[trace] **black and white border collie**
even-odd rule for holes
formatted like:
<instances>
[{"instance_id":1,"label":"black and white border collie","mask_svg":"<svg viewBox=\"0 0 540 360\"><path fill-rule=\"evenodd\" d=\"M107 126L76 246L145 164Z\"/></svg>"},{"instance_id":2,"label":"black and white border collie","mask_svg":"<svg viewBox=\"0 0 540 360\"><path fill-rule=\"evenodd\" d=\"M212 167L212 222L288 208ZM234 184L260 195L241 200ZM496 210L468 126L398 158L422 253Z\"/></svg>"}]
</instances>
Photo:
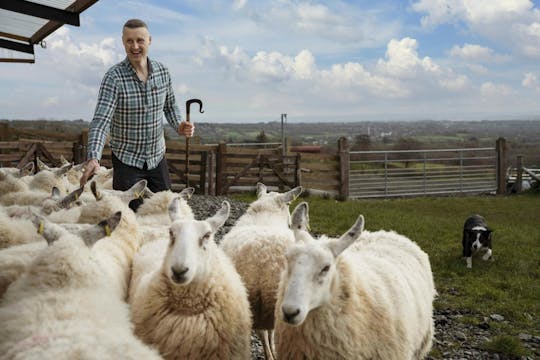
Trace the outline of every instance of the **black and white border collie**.
<instances>
[{"instance_id":1,"label":"black and white border collie","mask_svg":"<svg viewBox=\"0 0 540 360\"><path fill-rule=\"evenodd\" d=\"M479 215L473 215L466 219L464 226L462 243L463 247L463 255L466 259L467 263L467 268L472 268L472 255L480 250L485 251L485 253L481 259L486 260L492 258L492 231L487 226L485 218Z\"/></svg>"}]
</instances>

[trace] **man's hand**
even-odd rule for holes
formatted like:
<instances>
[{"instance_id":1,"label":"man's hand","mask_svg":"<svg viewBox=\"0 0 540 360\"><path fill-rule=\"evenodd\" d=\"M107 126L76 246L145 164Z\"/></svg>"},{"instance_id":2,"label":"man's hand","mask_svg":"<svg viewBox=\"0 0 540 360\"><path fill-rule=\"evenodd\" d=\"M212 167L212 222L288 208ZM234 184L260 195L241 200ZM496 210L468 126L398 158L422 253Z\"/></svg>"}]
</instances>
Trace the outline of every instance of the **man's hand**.
<instances>
[{"instance_id":1,"label":"man's hand","mask_svg":"<svg viewBox=\"0 0 540 360\"><path fill-rule=\"evenodd\" d=\"M80 186L83 187L87 182L89 178L95 174L101 168L97 159L89 159L84 166L85 170L83 174L80 179Z\"/></svg>"},{"instance_id":2,"label":"man's hand","mask_svg":"<svg viewBox=\"0 0 540 360\"><path fill-rule=\"evenodd\" d=\"M193 123L185 121L182 121L179 125L177 130L179 135L183 135L187 137L192 137L194 133L195 127Z\"/></svg>"}]
</instances>

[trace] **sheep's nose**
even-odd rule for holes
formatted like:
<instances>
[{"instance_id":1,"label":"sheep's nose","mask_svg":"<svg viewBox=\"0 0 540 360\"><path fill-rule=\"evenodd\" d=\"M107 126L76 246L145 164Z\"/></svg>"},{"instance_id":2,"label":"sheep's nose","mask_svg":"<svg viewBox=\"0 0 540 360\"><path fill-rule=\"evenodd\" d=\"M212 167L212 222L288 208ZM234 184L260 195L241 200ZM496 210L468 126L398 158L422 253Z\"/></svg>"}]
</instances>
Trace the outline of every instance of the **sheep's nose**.
<instances>
[{"instance_id":1,"label":"sheep's nose","mask_svg":"<svg viewBox=\"0 0 540 360\"><path fill-rule=\"evenodd\" d=\"M283 306L282 309L284 320L288 323L294 323L294 318L301 313L299 308L291 308Z\"/></svg>"},{"instance_id":2,"label":"sheep's nose","mask_svg":"<svg viewBox=\"0 0 540 360\"><path fill-rule=\"evenodd\" d=\"M189 271L189 267L171 267L172 277L175 282L180 283L184 282L185 280L185 274Z\"/></svg>"}]
</instances>

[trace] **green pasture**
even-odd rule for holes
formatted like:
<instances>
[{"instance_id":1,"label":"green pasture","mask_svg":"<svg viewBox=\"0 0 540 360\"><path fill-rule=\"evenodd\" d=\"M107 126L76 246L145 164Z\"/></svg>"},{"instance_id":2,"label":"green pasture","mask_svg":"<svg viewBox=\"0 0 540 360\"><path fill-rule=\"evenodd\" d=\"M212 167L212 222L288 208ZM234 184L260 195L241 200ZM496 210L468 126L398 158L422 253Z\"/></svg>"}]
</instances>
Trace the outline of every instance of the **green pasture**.
<instances>
[{"instance_id":1,"label":"green pasture","mask_svg":"<svg viewBox=\"0 0 540 360\"><path fill-rule=\"evenodd\" d=\"M307 201L310 206L310 222L312 232L316 234L340 235L352 225L359 214L363 214L366 221L366 231L393 230L408 237L419 244L424 251L429 255L436 285L439 294L434 307L442 309L467 309L478 315L471 318L462 318L465 322L483 322L487 317L490 327L503 345L516 339L519 332L540 336L540 196L537 192L516 196L440 197L340 201L316 196L308 196L297 200L291 206L291 211L299 201ZM468 270L461 256L461 242L463 223L468 216L476 213L486 217L489 227L493 229L493 261L484 261L479 257L473 258L473 268ZM495 322L488 317L492 314L504 315L505 321ZM497 342L486 343L486 349L497 352ZM252 201L254 196L242 196L243 201Z\"/></svg>"}]
</instances>

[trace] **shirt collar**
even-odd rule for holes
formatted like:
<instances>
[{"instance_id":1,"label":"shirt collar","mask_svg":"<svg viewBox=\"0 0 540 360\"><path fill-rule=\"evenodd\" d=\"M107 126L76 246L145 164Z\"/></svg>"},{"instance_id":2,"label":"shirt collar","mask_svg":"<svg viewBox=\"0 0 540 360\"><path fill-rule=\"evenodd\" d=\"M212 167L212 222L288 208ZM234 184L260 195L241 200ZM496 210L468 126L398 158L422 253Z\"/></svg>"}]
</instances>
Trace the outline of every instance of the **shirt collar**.
<instances>
[{"instance_id":1,"label":"shirt collar","mask_svg":"<svg viewBox=\"0 0 540 360\"><path fill-rule=\"evenodd\" d=\"M126 55L126 57L123 61L122 64L129 69L130 69L134 76L137 77L136 71L135 70L127 57ZM153 67L151 59L148 56L147 60L148 68L148 77L149 79L153 72Z\"/></svg>"}]
</instances>

